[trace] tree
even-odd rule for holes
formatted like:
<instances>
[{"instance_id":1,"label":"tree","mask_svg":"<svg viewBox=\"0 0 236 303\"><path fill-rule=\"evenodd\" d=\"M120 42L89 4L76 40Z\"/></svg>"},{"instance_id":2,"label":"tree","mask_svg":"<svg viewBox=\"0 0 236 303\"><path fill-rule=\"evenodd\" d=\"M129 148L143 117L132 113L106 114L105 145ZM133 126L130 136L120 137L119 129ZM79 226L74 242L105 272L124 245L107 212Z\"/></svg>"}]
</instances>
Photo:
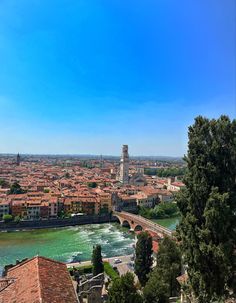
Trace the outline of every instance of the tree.
<instances>
[{"instance_id":1,"label":"tree","mask_svg":"<svg viewBox=\"0 0 236 303\"><path fill-rule=\"evenodd\" d=\"M17 223L19 223L21 220L20 216L15 216L14 218L14 222Z\"/></svg>"},{"instance_id":2,"label":"tree","mask_svg":"<svg viewBox=\"0 0 236 303\"><path fill-rule=\"evenodd\" d=\"M0 179L0 186L3 188L8 188L9 187L9 183L5 180L4 179Z\"/></svg>"},{"instance_id":3,"label":"tree","mask_svg":"<svg viewBox=\"0 0 236 303\"><path fill-rule=\"evenodd\" d=\"M156 261L157 263L156 268L157 266L157 270L165 284L169 285L168 286L168 296L176 296L179 290L179 285L176 279L181 273L181 255L180 250L175 241L168 237L165 237L161 243L159 247L159 248Z\"/></svg>"},{"instance_id":4,"label":"tree","mask_svg":"<svg viewBox=\"0 0 236 303\"><path fill-rule=\"evenodd\" d=\"M189 127L189 132L188 153L185 158L188 168L184 180L186 187L181 191L177 197L177 201L181 215L181 219L178 231L179 237L182 243L182 248L184 256L184 260L188 267L188 273L189 283L194 295L200 303L211 302L215 299L219 301L232 285L233 280L236 286L234 278L235 270L235 261L234 250L236 246L236 144L236 119L231 122L228 117L222 116L217 120L210 120L200 116L196 118L193 126Z\"/></svg>"},{"instance_id":5,"label":"tree","mask_svg":"<svg viewBox=\"0 0 236 303\"><path fill-rule=\"evenodd\" d=\"M149 279L146 284L143 290L144 302L147 303L151 303L149 302L156 303L168 303L169 301L168 290L168 286L162 279L159 273L156 268L155 268L153 272L150 275Z\"/></svg>"},{"instance_id":6,"label":"tree","mask_svg":"<svg viewBox=\"0 0 236 303\"><path fill-rule=\"evenodd\" d=\"M5 216L4 214L2 218L5 223L11 222L13 219L12 215L8 214L5 214Z\"/></svg>"},{"instance_id":7,"label":"tree","mask_svg":"<svg viewBox=\"0 0 236 303\"><path fill-rule=\"evenodd\" d=\"M8 194L22 194L26 192L21 188L21 187L18 182L14 182L11 186L9 192L8 190Z\"/></svg>"},{"instance_id":8,"label":"tree","mask_svg":"<svg viewBox=\"0 0 236 303\"><path fill-rule=\"evenodd\" d=\"M136 256L135 259L135 267L134 265L136 275L137 275L142 286L144 286L148 279L148 274L150 273L152 265L152 252L153 254L152 247L152 237L146 232L141 232L138 236L138 240L136 246L135 252Z\"/></svg>"},{"instance_id":9,"label":"tree","mask_svg":"<svg viewBox=\"0 0 236 303\"><path fill-rule=\"evenodd\" d=\"M92 188L96 188L97 187L97 183L95 182L89 182L87 183L88 187Z\"/></svg>"},{"instance_id":10,"label":"tree","mask_svg":"<svg viewBox=\"0 0 236 303\"><path fill-rule=\"evenodd\" d=\"M70 178L70 175L67 171L65 174L65 178Z\"/></svg>"},{"instance_id":11,"label":"tree","mask_svg":"<svg viewBox=\"0 0 236 303\"><path fill-rule=\"evenodd\" d=\"M93 267L93 275L95 276L103 272L104 271L104 267L102 259L101 250L101 246L99 245L97 245L93 247L92 261Z\"/></svg>"},{"instance_id":12,"label":"tree","mask_svg":"<svg viewBox=\"0 0 236 303\"><path fill-rule=\"evenodd\" d=\"M145 302L162 303L168 302L168 298L171 296L176 296L179 290L179 286L176 278L180 275L181 271L181 256L179 248L173 239L168 238L170 237L165 237L160 244L157 256L157 264L155 269L150 275L150 277L144 288L144 294Z\"/></svg>"},{"instance_id":13,"label":"tree","mask_svg":"<svg viewBox=\"0 0 236 303\"><path fill-rule=\"evenodd\" d=\"M111 286L108 291L108 303L141 303L143 302L142 297L137 291L137 290L134 284L134 277L132 273L128 272L126 274L122 276L117 278L113 281Z\"/></svg>"}]
</instances>

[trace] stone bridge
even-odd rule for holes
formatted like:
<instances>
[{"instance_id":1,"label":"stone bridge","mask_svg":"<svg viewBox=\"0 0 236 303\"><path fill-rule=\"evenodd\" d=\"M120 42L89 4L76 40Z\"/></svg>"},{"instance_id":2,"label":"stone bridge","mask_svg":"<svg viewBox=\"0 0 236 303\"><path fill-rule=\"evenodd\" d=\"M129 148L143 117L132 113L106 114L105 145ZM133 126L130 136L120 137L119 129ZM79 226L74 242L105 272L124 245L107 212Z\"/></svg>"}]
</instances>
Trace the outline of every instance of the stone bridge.
<instances>
[{"instance_id":1,"label":"stone bridge","mask_svg":"<svg viewBox=\"0 0 236 303\"><path fill-rule=\"evenodd\" d=\"M113 212L113 216L116 216L122 226L129 227L132 231L136 232L137 231L146 231L150 233L153 238L154 239L159 240L164 238L164 236L168 236L172 238L173 236L172 231L156 223L141 216L126 212L122 211L123 212Z\"/></svg>"}]
</instances>

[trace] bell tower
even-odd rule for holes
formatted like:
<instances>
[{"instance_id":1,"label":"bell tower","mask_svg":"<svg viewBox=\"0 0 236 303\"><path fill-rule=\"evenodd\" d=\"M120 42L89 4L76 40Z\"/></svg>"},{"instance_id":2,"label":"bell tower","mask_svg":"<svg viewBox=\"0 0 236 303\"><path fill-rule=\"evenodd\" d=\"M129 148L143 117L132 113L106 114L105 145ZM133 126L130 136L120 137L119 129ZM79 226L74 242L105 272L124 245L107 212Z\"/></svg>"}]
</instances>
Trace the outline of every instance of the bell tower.
<instances>
[{"instance_id":1,"label":"bell tower","mask_svg":"<svg viewBox=\"0 0 236 303\"><path fill-rule=\"evenodd\" d=\"M128 149L128 145L123 145L122 149L122 153L120 163L120 170L119 181L124 184L128 184L129 182L129 158Z\"/></svg>"}]
</instances>

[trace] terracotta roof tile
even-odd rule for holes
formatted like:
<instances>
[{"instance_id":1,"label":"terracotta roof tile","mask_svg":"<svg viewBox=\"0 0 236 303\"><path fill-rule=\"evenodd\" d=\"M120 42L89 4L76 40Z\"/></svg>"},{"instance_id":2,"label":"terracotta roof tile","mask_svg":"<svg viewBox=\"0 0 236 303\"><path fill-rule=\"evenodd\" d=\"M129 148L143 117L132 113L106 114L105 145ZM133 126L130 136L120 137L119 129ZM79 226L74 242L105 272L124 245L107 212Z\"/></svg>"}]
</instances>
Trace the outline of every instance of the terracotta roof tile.
<instances>
[{"instance_id":1,"label":"terracotta roof tile","mask_svg":"<svg viewBox=\"0 0 236 303\"><path fill-rule=\"evenodd\" d=\"M71 278L68 272L65 264L43 257L37 256L18 265L8 270L7 279L12 278L15 280L0 292L0 302L9 303L76 303L78 302Z\"/></svg>"}]
</instances>

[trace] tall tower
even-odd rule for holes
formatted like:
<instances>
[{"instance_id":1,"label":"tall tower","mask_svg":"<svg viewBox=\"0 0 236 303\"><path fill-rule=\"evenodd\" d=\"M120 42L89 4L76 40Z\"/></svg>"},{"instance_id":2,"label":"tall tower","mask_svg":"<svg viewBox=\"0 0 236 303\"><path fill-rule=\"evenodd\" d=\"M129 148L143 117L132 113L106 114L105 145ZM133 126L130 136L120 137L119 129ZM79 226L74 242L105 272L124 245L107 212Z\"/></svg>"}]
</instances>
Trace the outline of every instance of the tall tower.
<instances>
[{"instance_id":1,"label":"tall tower","mask_svg":"<svg viewBox=\"0 0 236 303\"><path fill-rule=\"evenodd\" d=\"M20 163L20 156L18 152L16 159L16 163L19 167Z\"/></svg>"},{"instance_id":2,"label":"tall tower","mask_svg":"<svg viewBox=\"0 0 236 303\"><path fill-rule=\"evenodd\" d=\"M122 153L120 163L120 170L119 181L124 184L128 184L129 182L129 158L128 149L128 145L123 145L122 149Z\"/></svg>"}]
</instances>

